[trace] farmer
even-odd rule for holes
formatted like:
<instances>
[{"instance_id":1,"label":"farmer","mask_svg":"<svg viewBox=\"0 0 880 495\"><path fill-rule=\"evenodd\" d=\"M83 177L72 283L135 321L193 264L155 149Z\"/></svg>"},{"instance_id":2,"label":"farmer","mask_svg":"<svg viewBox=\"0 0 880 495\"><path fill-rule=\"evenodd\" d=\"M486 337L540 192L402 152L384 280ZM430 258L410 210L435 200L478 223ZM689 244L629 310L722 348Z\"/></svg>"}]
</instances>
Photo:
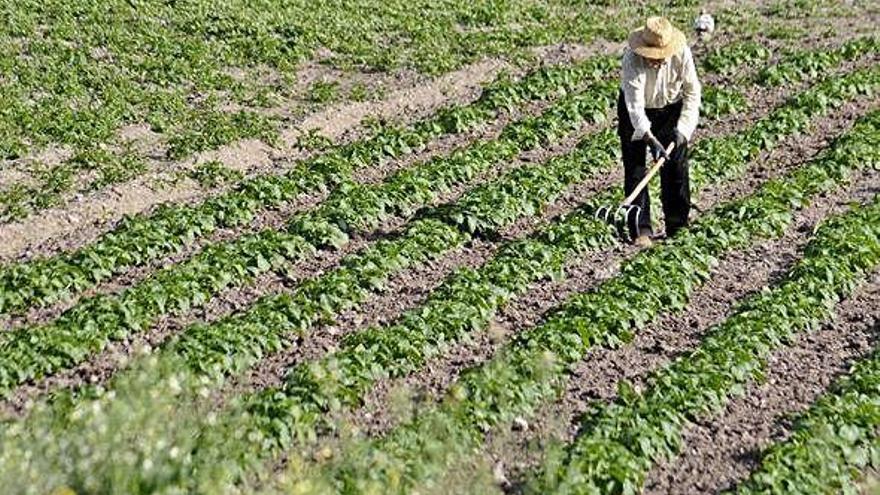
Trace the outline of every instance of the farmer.
<instances>
[{"instance_id":1,"label":"farmer","mask_svg":"<svg viewBox=\"0 0 880 495\"><path fill-rule=\"evenodd\" d=\"M649 17L643 27L631 33L622 62L622 78L617 110L619 121L618 132L621 142L624 171L624 189L628 195L646 174L646 149L650 151L653 158L664 157L668 160L660 170L661 184L661 197L667 236L671 236L687 225L690 206L690 196L688 166L688 144L696 128L701 97L701 85L698 80L692 55L683 33L662 17ZM635 216L630 218L629 229L636 245L642 247L650 246L652 233L649 197L647 187L633 203L641 207L641 216L636 220ZM674 141L676 147L667 155L666 147Z\"/></svg>"}]
</instances>

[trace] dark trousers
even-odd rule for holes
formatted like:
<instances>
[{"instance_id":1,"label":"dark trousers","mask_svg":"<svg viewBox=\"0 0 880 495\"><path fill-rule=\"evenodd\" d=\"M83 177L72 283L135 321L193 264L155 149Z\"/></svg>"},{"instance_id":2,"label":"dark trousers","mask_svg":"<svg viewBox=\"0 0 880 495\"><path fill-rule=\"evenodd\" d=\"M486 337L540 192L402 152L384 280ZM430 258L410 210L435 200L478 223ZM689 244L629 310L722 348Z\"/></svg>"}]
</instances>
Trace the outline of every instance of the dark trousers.
<instances>
[{"instance_id":1,"label":"dark trousers","mask_svg":"<svg viewBox=\"0 0 880 495\"><path fill-rule=\"evenodd\" d=\"M678 230L687 225L690 208L690 198L688 156L688 150L686 145L679 161L670 161L663 165L659 172L661 183L661 200L664 214L667 235L674 235ZM634 130L625 105L622 90L619 96L617 110L619 122L618 132L621 142L624 171L624 190L628 196L647 173L646 159L647 145L641 140L631 141ZM646 109L646 114L651 123L651 131L665 148L675 139L674 132L682 107L682 102L678 102L659 109ZM647 186L635 199L634 204L641 207L641 215L637 221L634 215L630 217L629 227L631 235L652 235L650 202Z\"/></svg>"}]
</instances>

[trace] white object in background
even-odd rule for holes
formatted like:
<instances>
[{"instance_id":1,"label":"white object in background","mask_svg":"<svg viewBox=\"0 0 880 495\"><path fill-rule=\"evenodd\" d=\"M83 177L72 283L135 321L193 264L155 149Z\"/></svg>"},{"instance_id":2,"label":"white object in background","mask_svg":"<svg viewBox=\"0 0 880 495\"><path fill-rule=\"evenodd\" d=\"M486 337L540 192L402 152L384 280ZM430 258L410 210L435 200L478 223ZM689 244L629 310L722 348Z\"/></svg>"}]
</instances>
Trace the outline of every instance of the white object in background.
<instances>
[{"instance_id":1,"label":"white object in background","mask_svg":"<svg viewBox=\"0 0 880 495\"><path fill-rule=\"evenodd\" d=\"M702 10L699 16L694 20L694 28L700 38L708 38L714 32L715 26L714 18L704 10Z\"/></svg>"}]
</instances>

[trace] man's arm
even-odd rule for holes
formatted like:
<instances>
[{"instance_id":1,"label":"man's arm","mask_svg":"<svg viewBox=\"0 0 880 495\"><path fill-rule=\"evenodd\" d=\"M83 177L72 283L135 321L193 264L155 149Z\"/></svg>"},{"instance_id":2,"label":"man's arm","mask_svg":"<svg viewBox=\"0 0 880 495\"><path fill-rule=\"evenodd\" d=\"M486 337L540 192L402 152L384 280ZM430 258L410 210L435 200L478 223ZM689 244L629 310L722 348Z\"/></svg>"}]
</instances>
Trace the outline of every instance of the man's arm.
<instances>
[{"instance_id":1,"label":"man's arm","mask_svg":"<svg viewBox=\"0 0 880 495\"><path fill-rule=\"evenodd\" d=\"M683 104L680 116L677 125L678 131L690 142L697 125L699 116L699 109L701 101L701 85L697 77L694 60L689 47L685 46L683 50L683 55L682 59L683 67L682 73L683 81L682 87L683 95Z\"/></svg>"},{"instance_id":2,"label":"man's arm","mask_svg":"<svg viewBox=\"0 0 880 495\"><path fill-rule=\"evenodd\" d=\"M628 50L622 61L622 88L627 111L634 129L632 137L632 141L637 141L642 139L646 132L650 131L651 124L645 112L645 100L644 93L646 81L646 75L644 69L636 65L636 59L637 55Z\"/></svg>"}]
</instances>

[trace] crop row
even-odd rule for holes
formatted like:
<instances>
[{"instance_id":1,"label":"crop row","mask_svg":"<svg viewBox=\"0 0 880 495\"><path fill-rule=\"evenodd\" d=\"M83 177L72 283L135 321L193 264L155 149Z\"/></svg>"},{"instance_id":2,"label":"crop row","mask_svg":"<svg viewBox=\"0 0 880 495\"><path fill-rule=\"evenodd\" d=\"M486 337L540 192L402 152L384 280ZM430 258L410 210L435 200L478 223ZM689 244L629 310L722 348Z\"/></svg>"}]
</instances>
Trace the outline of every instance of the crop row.
<instances>
[{"instance_id":1,"label":"crop row","mask_svg":"<svg viewBox=\"0 0 880 495\"><path fill-rule=\"evenodd\" d=\"M397 65L414 65L442 72L451 68L450 59L475 58L475 44L492 53L505 54L503 47L533 42L557 42L559 37L591 36L599 22L595 17L559 15L557 11L536 12L529 8L484 9L460 0L447 4L444 9L421 8L413 10L408 2L373 2L370 8L338 8L331 17L315 6L293 6L276 1L260 6L215 6L199 0L184 7L161 4L135 7L121 0L111 0L103 8L81 7L54 0L36 7L30 3L16 5L4 12L0 52L0 63L6 72L17 75L5 83L0 95L4 110L0 154L4 158L24 153L29 145L62 144L83 146L110 141L121 125L146 121L154 131L193 138L172 147L182 150L200 146L206 138L213 147L219 138L232 139L229 132L209 131L199 124L211 120L225 128L232 126L238 136L252 128L245 122L241 127L231 113L219 109L226 100L248 105L265 93L284 95L297 66L319 45L356 64L388 65L379 62L397 58ZM488 16L503 16L504 33L465 33L451 25ZM511 17L523 19L526 23L515 29L505 21ZM387 37L391 30L394 43L379 43L377 30ZM401 59L412 43L425 48ZM228 69L236 67L243 73L237 78ZM464 42L465 46L449 47L451 41ZM30 39L27 35L40 31L40 39ZM538 14L543 22L528 21Z\"/></svg>"},{"instance_id":2,"label":"crop row","mask_svg":"<svg viewBox=\"0 0 880 495\"><path fill-rule=\"evenodd\" d=\"M808 77L814 77L824 74L829 70L848 60L853 60L865 55L875 53L880 49L880 37L870 36L849 40L839 47L828 50L803 51L788 57L785 64L776 64L767 66L757 74L756 80L764 86L774 86L788 82L796 82Z\"/></svg>"},{"instance_id":3,"label":"crop row","mask_svg":"<svg viewBox=\"0 0 880 495\"><path fill-rule=\"evenodd\" d=\"M619 199L619 193L593 198L572 214L533 237L506 246L482 268L460 270L442 284L423 305L406 313L392 326L369 328L344 339L339 350L315 362L301 364L292 369L281 388L267 390L245 399L248 409L245 420L234 419L237 430L253 431L262 441L258 444L243 443L241 456L264 455L288 446L296 440L314 439L320 432L331 427L329 412L358 406L364 394L378 379L399 377L421 368L430 358L467 334L484 329L498 309L525 290L531 282L560 273L562 264L574 254L612 244L614 239L611 229L605 224L592 218L596 204ZM230 319L229 323L211 332L215 340L200 337L197 352L189 352L188 362L203 372L203 363L218 364L217 356L225 359L246 355L249 364L263 352L244 340L251 336L266 334L265 326L249 327L237 319ZM496 214L498 219L509 219L512 215L496 211L500 192L512 201L531 196L518 193L518 187L499 187L486 194L477 194L463 200L449 208L438 209L446 218L468 230L482 231L488 223L479 217L466 214L468 204L479 205L479 211ZM718 180L729 179L743 172L748 158L729 154L721 159L706 161L704 166L715 167L707 172ZM256 316L279 327L298 328L281 322L300 319L308 310L291 314L288 309L274 308ZM592 142L581 152L590 157L609 146L607 136L597 142ZM772 143L779 138L767 139L767 134L747 130L741 134L753 136L755 155L761 142ZM244 335L232 345L219 344L217 334ZM798 127L776 127L774 131L780 136ZM741 143L740 135L706 141L714 142L726 139ZM225 441L223 447L228 453L234 449L235 442ZM698 145L693 152L697 158L707 153ZM520 203L519 210L534 208L527 202ZM788 113L789 108L783 106L774 113ZM308 300L297 305L308 309ZM229 369L241 368L224 363ZM215 356L213 349L219 349L221 353ZM490 231L497 225L489 222ZM206 444L199 449L211 450ZM776 114L765 118L772 121Z\"/></svg>"},{"instance_id":4,"label":"crop row","mask_svg":"<svg viewBox=\"0 0 880 495\"><path fill-rule=\"evenodd\" d=\"M581 421L581 434L570 447L565 464L544 475L551 485L541 488L540 493L629 493L639 489L654 462L675 457L681 449L683 431L693 419L721 410L733 395L742 394L747 383L760 376L770 353L797 335L830 318L834 305L860 282L864 274L880 262L880 197L869 206L854 209L822 226L805 250L803 258L779 285L739 305L728 319L712 329L697 349L682 356L666 367L650 375L644 392L638 393L626 382L619 384L620 398L612 404L594 406ZM784 212L790 199L788 190L780 188L773 198L769 193L761 206L767 211ZM828 179L828 172L820 169L807 169L801 176L805 185Z\"/></svg>"},{"instance_id":5,"label":"crop row","mask_svg":"<svg viewBox=\"0 0 880 495\"><path fill-rule=\"evenodd\" d=\"M869 466L876 468L880 463L880 448L876 430L880 418L880 353L876 349L872 355L858 362L847 376L836 383L832 389L795 420L791 437L772 446L763 455L760 467L735 491L742 494L761 493L827 493L853 491L860 477L860 471ZM880 218L876 216L870 220L876 225Z\"/></svg>"},{"instance_id":6,"label":"crop row","mask_svg":"<svg viewBox=\"0 0 880 495\"><path fill-rule=\"evenodd\" d=\"M7 266L0 271L0 312L15 313L34 305L43 305L72 296L131 267L143 265L178 251L195 240L218 230L248 223L260 210L281 205L310 190L339 187L350 181L354 171L378 161L411 153L439 135L472 129L492 119L500 110L517 108L528 101L540 100L571 91L606 75L618 63L611 57L593 57L577 64L552 66L535 71L519 81L501 79L488 86L479 99L473 104L445 109L433 117L407 128L383 127L371 138L334 149L324 155L305 161L283 176L261 176L246 180L232 191L198 204L162 206L153 213L126 218L121 224L94 243L75 251ZM742 96L735 92L707 88L703 111L709 118L740 110L746 106ZM780 61L779 67L794 66L788 72L806 77L805 73L796 70L799 53Z\"/></svg>"},{"instance_id":7,"label":"crop row","mask_svg":"<svg viewBox=\"0 0 880 495\"><path fill-rule=\"evenodd\" d=\"M766 62L771 56L772 52L766 45L756 41L750 40L745 40L725 46L717 47L710 50L706 55L703 62L703 66L707 69L722 75L729 75L743 70L744 68L757 66Z\"/></svg>"},{"instance_id":8,"label":"crop row","mask_svg":"<svg viewBox=\"0 0 880 495\"><path fill-rule=\"evenodd\" d=\"M270 232L261 237L252 236L232 245L237 251L225 250L223 246L215 246L182 265L160 272L146 282L117 296L99 296L73 308L52 324L35 328L24 328L4 336L5 352L0 361L6 389L22 381L77 363L112 339L146 327L160 314L184 312L207 301L216 292L257 273L282 267L291 259L307 255L316 246L346 242L345 232L338 227L369 228L383 217L388 207L405 208L416 198L416 202L431 199L418 197L416 186L428 184L442 189L444 177L454 174L467 176L473 170L513 154L504 140L525 142L525 146L537 146L542 139L538 132L560 132L559 126L572 126L577 112L587 116L599 115L600 96L572 96L565 100L572 104L549 110L543 125L534 125L538 119L528 119L507 129L500 140L484 144L496 156L488 160L481 148L476 160L435 160L431 166L414 168L403 172L388 182L379 186L343 189L316 210L296 217L292 224L295 234ZM468 223L471 230L479 226L471 220L482 208L479 197L467 198L450 212L449 218ZM776 124L773 130L789 132L803 127L809 115L803 115L796 125L782 126ZM500 215L507 210L494 203L495 207L482 213ZM761 126L761 143L770 143ZM518 201L515 194L506 194L509 201ZM826 107L812 106L812 111L818 112ZM266 344L271 349L279 344ZM446 174L433 177L425 174ZM697 153L695 162L702 161Z\"/></svg>"},{"instance_id":9,"label":"crop row","mask_svg":"<svg viewBox=\"0 0 880 495\"><path fill-rule=\"evenodd\" d=\"M205 303L222 289L247 283L254 275L272 270L282 270L290 264L311 254L319 247L347 243L347 232L374 225L390 212L423 204L453 185L466 182L480 172L503 160L513 159L519 152L551 142L576 129L587 120L603 117L611 99L608 83L602 83L592 91L568 96L538 117L524 119L507 127L498 140L484 142L421 166L402 171L384 183L374 186L353 186L332 196L320 208L294 216L285 232L268 230L228 243L211 246L186 262L157 272L143 282L116 295L99 295L86 300L66 312L54 322L41 326L20 328L0 336L0 390L78 362L102 348L108 341L147 328L162 314L180 314Z\"/></svg>"},{"instance_id":10,"label":"crop row","mask_svg":"<svg viewBox=\"0 0 880 495\"><path fill-rule=\"evenodd\" d=\"M238 372L251 365L267 353L288 345L291 337L308 330L319 321L355 304L381 285L393 271L450 250L469 239L466 222L456 218L456 208L437 208L412 223L405 233L394 239L379 241L362 252L344 259L340 267L302 284L291 294L265 297L244 313L229 317L212 324L192 327L166 345L156 357L170 364L156 367L147 375L137 366L115 377L111 390L121 393L116 402L130 400L130 395L121 391L114 385L125 387L131 377L142 387L163 388L170 368L188 370L202 376L214 376ZM468 192L460 201L462 207L490 199L499 203L500 208L483 210L485 217L478 224L482 226L504 226L518 218L533 215L569 186L614 164L614 132L607 129L600 134L589 136L570 154L514 170L497 180ZM71 402L55 404L66 411L92 396L88 391ZM156 405L144 404L139 407L160 414L164 402L158 401ZM605 227L606 242L612 242L612 233Z\"/></svg>"},{"instance_id":11,"label":"crop row","mask_svg":"<svg viewBox=\"0 0 880 495\"><path fill-rule=\"evenodd\" d=\"M766 65L772 54L771 50L761 43L749 40L715 48L708 53L702 65L705 69L721 74L730 74L741 70L745 67L767 65L755 74L754 80L764 86L776 86L786 83L795 83L805 79L819 76L846 61L859 58L867 54L876 52L880 44L880 38L868 36L848 40L839 46L820 50L787 50L778 63Z\"/></svg>"},{"instance_id":12,"label":"crop row","mask_svg":"<svg viewBox=\"0 0 880 495\"><path fill-rule=\"evenodd\" d=\"M593 223L588 220L588 216L583 219L585 224L589 227L589 225L594 225L595 227L595 223ZM606 238L607 238L611 235L608 232L608 230L606 226L604 230ZM590 237L589 237L587 238L586 239L587 243L592 242ZM570 224L569 228L578 228L580 227L572 226ZM723 175L724 174L718 174L719 177ZM518 189L512 189L511 190L515 191ZM486 225L492 225L492 223L490 223ZM728 164L723 164L726 165Z\"/></svg>"},{"instance_id":13,"label":"crop row","mask_svg":"<svg viewBox=\"0 0 880 495\"><path fill-rule=\"evenodd\" d=\"M121 224L94 243L72 252L4 267L0 275L0 312L19 312L33 305L43 305L75 294L133 266L140 266L178 251L198 238L206 236L220 229L246 224L262 209L279 206L309 191L330 188L351 180L353 172L381 161L412 153L439 136L475 128L491 120L500 110L519 107L529 101L546 99L560 93L566 93L605 76L615 62L610 57L596 57L577 64L545 67L529 74L520 80L501 79L488 86L476 103L442 109L437 115L408 127L384 126L368 139L342 146L320 156L302 161L289 172L279 176L259 176L244 181L231 191L196 205L178 205L162 206L152 213L125 218Z\"/></svg>"},{"instance_id":14,"label":"crop row","mask_svg":"<svg viewBox=\"0 0 880 495\"><path fill-rule=\"evenodd\" d=\"M396 490L443 470L437 463L449 462L449 458L420 459L419 448L435 454L445 451L436 443L463 442L464 447L447 449L457 455L479 444L484 431L529 411L557 394L568 367L582 359L588 350L598 345L623 345L640 328L663 312L684 308L693 289L707 279L718 256L749 244L757 238L778 235L790 221L789 209L805 204L810 197L831 189L852 170L856 170L876 157L876 149L863 143L876 137L880 116L876 113L863 120L820 159L788 176L768 183L753 195L721 207L676 238L638 255L622 267L620 275L590 292L575 296L551 313L543 324L518 336L491 361L464 374L450 391L448 400L361 452L375 452L362 459L329 468L347 489L379 489L372 483L397 482L403 485L390 487ZM614 469L613 465L598 464L599 468Z\"/></svg>"}]
</instances>

